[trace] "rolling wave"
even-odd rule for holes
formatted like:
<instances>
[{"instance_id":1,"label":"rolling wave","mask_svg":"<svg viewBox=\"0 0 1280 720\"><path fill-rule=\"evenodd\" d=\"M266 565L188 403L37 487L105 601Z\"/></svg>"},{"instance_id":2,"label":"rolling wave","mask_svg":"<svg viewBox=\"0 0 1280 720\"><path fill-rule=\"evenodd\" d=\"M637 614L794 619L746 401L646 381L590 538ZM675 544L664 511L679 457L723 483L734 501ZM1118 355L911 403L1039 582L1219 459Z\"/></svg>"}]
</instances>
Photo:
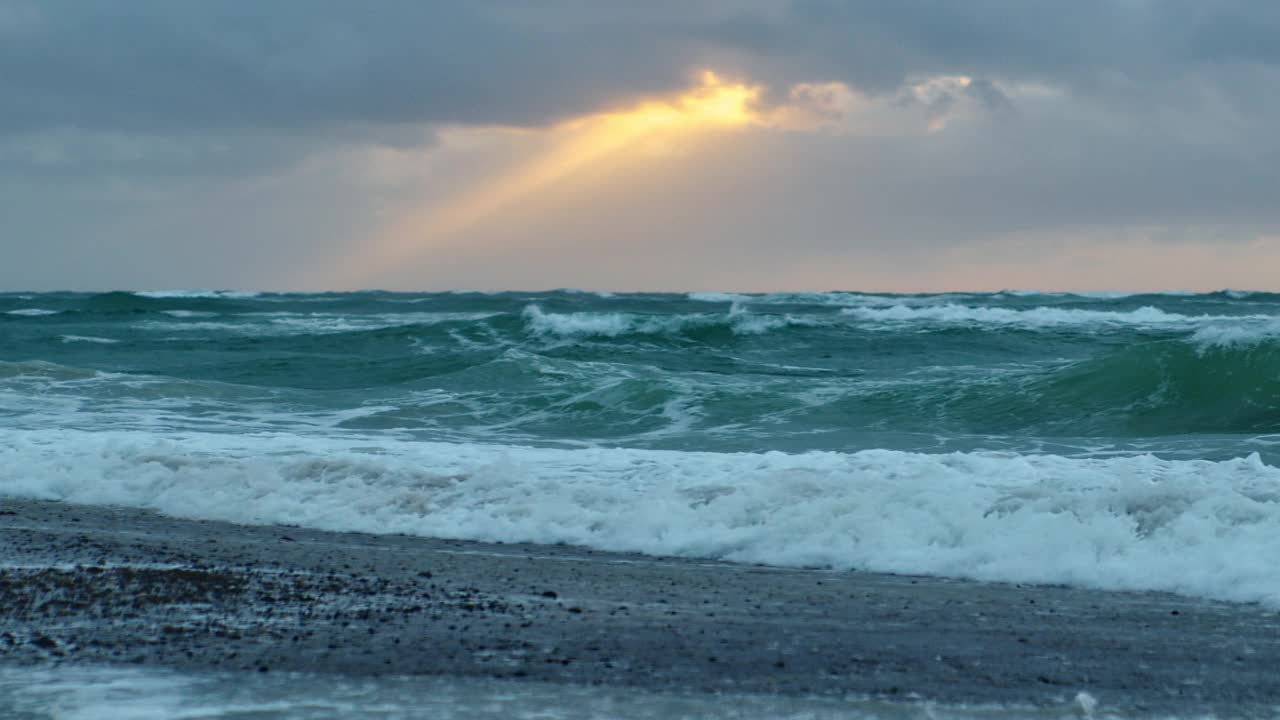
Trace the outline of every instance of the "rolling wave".
<instances>
[{"instance_id":1,"label":"rolling wave","mask_svg":"<svg viewBox=\"0 0 1280 720\"><path fill-rule=\"evenodd\" d=\"M855 387L814 412L810 422L870 427L895 427L925 432L1090 437L1148 437L1194 433L1211 434L1280 433L1280 337L1254 338L1253 344L1207 345L1192 338L1134 343L1081 360L1032 369L1011 370L962 379L946 374L907 381L871 384L863 391Z\"/></svg>"},{"instance_id":2,"label":"rolling wave","mask_svg":"<svg viewBox=\"0 0 1280 720\"><path fill-rule=\"evenodd\" d=\"M1147 435L1186 433L1280 433L1280 336L1249 334L1250 342L1208 343L1199 335L1186 340L1154 342L1129 346L1070 367L1043 383L1040 389L1044 402L1066 404L1075 408L1080 422L1101 425L1100 429Z\"/></svg>"},{"instance_id":3,"label":"rolling wave","mask_svg":"<svg viewBox=\"0 0 1280 720\"><path fill-rule=\"evenodd\" d=\"M659 438L724 442L735 449L752 442L811 442L810 447L846 448L859 434L891 430L927 434L1132 438L1191 434L1244 435L1280 433L1280 334L1256 334L1214 343L1198 336L1123 344L1082 359L977 372L942 366L891 378L858 370L729 360L693 363L693 369L622 363L608 344L592 355L575 346L531 346L510 338L523 331L521 318L493 318L485 341L443 352L397 352L374 364L335 351L356 341L368 347L440 341L472 324L412 325L309 338L314 354L298 338L288 343L292 355L274 355L258 363L209 367L195 375L181 358L154 366L150 373L110 373L38 361L0 364L0 386L82 399L89 408L105 399L144 417L146 409L128 402L158 402L170 407L175 398L206 398L208 382L227 383L244 402L260 403L261 388L341 392L324 398L324 412L371 403L387 406L385 412L361 422L361 426L428 430L446 428L487 436L499 431L536 438L613 439L648 444ZM90 336L64 336L61 341L91 348L118 346ZM603 329L636 332L635 319L606 317ZM600 332L596 318L569 317L574 332ZM712 332L734 337L728 320L719 325L682 328L685 333Z\"/></svg>"}]
</instances>

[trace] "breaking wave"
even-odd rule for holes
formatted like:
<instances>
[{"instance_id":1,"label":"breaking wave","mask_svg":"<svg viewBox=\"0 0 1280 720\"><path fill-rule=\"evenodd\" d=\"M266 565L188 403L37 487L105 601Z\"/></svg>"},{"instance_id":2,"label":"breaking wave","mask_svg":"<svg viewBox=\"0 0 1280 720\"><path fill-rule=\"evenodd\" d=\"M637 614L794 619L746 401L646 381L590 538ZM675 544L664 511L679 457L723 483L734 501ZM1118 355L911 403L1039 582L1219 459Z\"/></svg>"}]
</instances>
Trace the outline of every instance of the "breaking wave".
<instances>
[{"instance_id":1,"label":"breaking wave","mask_svg":"<svg viewBox=\"0 0 1280 720\"><path fill-rule=\"evenodd\" d=\"M706 313L675 315L646 315L635 313L599 312L549 313L534 304L524 308L523 315L531 332L538 335L571 338L599 337L616 338L628 335L681 335L705 337L716 332L726 332L736 335L758 335L777 329L795 326L814 326L820 323L816 320L782 315L770 315L751 313L735 305L728 314Z\"/></svg>"},{"instance_id":2,"label":"breaking wave","mask_svg":"<svg viewBox=\"0 0 1280 720\"><path fill-rule=\"evenodd\" d=\"M9 496L151 508L171 515L255 524L292 523L321 529L413 534L505 542L566 543L607 550L731 560L782 566L809 566L951 576L993 581L1060 583L1110 589L1159 590L1280 607L1280 576L1272 562L1280 551L1280 472L1254 455L1226 461L1175 461L1146 456L1100 459L988 453L926 454L878 450L849 453L719 453L603 449L561 450L503 446L186 433L163 440L145 432L6 431L0 451L0 493Z\"/></svg>"},{"instance_id":3,"label":"breaking wave","mask_svg":"<svg viewBox=\"0 0 1280 720\"><path fill-rule=\"evenodd\" d=\"M264 293L253 291L211 290L157 290L155 291L138 291L132 294L142 297L158 299L169 299L176 298L185 299L189 298L206 299L247 299L259 297Z\"/></svg>"},{"instance_id":4,"label":"breaking wave","mask_svg":"<svg viewBox=\"0 0 1280 720\"><path fill-rule=\"evenodd\" d=\"M846 308L841 313L863 321L890 324L916 323L1004 325L1032 328L1057 328L1083 325L1155 327L1198 326L1210 323L1253 321L1268 321L1274 319L1274 315L1186 315L1168 312L1152 306L1145 306L1128 311L1095 310L1072 308L1038 307L1023 309L996 307L976 307L949 303L940 305L922 306L897 305L877 308L868 307Z\"/></svg>"}]
</instances>

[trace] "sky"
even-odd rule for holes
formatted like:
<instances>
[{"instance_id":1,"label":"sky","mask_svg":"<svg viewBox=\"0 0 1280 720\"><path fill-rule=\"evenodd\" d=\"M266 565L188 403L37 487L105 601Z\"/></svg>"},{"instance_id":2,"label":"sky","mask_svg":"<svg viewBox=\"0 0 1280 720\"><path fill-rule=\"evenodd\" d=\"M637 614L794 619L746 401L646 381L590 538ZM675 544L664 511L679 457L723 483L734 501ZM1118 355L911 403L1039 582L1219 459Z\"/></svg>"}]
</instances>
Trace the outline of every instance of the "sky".
<instances>
[{"instance_id":1,"label":"sky","mask_svg":"<svg viewBox=\"0 0 1280 720\"><path fill-rule=\"evenodd\" d=\"M325 0L0 0L0 290L226 288L272 290L365 289L834 290L917 292L961 290L1280 290L1280 4L1265 0L955 1L711 0L700 2Z\"/></svg>"}]
</instances>

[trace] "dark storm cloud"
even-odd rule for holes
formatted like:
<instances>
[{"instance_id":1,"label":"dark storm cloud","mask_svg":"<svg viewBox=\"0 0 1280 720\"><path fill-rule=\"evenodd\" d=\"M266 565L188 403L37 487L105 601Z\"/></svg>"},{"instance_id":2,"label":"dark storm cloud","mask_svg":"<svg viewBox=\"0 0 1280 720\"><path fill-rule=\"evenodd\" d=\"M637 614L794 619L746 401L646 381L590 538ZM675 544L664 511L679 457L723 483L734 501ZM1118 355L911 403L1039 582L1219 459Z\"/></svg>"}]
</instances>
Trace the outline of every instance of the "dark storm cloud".
<instances>
[{"instance_id":1,"label":"dark storm cloud","mask_svg":"<svg viewBox=\"0 0 1280 720\"><path fill-rule=\"evenodd\" d=\"M415 122L540 123L628 88L631 93L682 80L687 57L660 37L534 27L491 3L387 0L359 3L331 0L220 1L160 0L51 0L21 5L19 0L0 1L9 8L0 24L0 89L6 102L0 126L12 130L44 129L52 126L137 131L215 128L312 128L317 126Z\"/></svg>"},{"instance_id":2,"label":"dark storm cloud","mask_svg":"<svg viewBox=\"0 0 1280 720\"><path fill-rule=\"evenodd\" d=\"M1280 62L1280 5L1270 3L1120 0L1064 2L901 0L618 4L564 0L540 3L299 0L126 0L0 0L0 129L24 130L66 127L144 132L215 128L307 128L407 123L543 123L636 94L680 86L692 65L718 61L782 85L799 80L840 79L868 92L891 91L914 74L945 73L1043 83L1101 95L1158 98L1178 81L1209 82L1241 102L1262 102L1253 71Z\"/></svg>"},{"instance_id":3,"label":"dark storm cloud","mask_svg":"<svg viewBox=\"0 0 1280 720\"><path fill-rule=\"evenodd\" d=\"M32 181L66 181L94 175L117 176L145 175L154 178L184 179L228 177L265 174L303 161L318 149L349 146L413 147L431 144L436 134L420 125L376 125L321 127L299 134L266 129L205 129L151 133L85 130L65 127L7 135L0 133L0 174L15 174Z\"/></svg>"},{"instance_id":4,"label":"dark storm cloud","mask_svg":"<svg viewBox=\"0 0 1280 720\"><path fill-rule=\"evenodd\" d=\"M964 3L918 0L839 2L832 0L797 0L779 22L772 22L766 32L777 38L771 44L816 65L840 69L843 76L864 87L893 87L909 73L948 73L985 74L1085 87L1105 84L1108 76L1137 80L1164 77L1191 69L1244 62L1273 64L1280 60L1280 51L1271 39L1280 27L1280 7L1269 2L1114 0L1079 0L1072 2L1026 2L1022 0L973 0Z\"/></svg>"}]
</instances>

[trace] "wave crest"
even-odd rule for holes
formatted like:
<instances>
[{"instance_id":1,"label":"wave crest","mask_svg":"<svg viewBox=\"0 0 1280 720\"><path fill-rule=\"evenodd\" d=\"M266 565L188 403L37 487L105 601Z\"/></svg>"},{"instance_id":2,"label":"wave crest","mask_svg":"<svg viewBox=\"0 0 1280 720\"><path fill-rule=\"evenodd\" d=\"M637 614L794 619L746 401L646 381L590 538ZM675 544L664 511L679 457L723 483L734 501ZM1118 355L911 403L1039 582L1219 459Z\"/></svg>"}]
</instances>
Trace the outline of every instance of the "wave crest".
<instances>
[{"instance_id":1,"label":"wave crest","mask_svg":"<svg viewBox=\"0 0 1280 720\"><path fill-rule=\"evenodd\" d=\"M703 335L717 331L727 331L733 335L756 335L791 326L813 326L816 321L785 316L750 313L735 304L727 314L705 313L674 315L649 315L619 312L587 312L553 313L545 312L536 303L525 307L522 313L530 332L537 335L565 338L582 338L595 337L616 338L633 335L664 336Z\"/></svg>"},{"instance_id":2,"label":"wave crest","mask_svg":"<svg viewBox=\"0 0 1280 720\"><path fill-rule=\"evenodd\" d=\"M990 307L978 307L949 303L929 306L914 306L899 304L888 307L857 307L842 309L841 314L869 322L891 324L915 323L960 324L972 324L1034 328L1060 328L1068 326L1096 325L1152 327L1195 326L1207 323L1270 320L1274 315L1186 315L1168 312L1152 306L1145 306L1129 311L1114 311L1048 307L1044 306L1025 309Z\"/></svg>"},{"instance_id":3,"label":"wave crest","mask_svg":"<svg viewBox=\"0 0 1280 720\"><path fill-rule=\"evenodd\" d=\"M137 291L132 293L140 297L156 299L249 299L261 296L262 292L252 291L210 290L156 290L152 291Z\"/></svg>"}]
</instances>

